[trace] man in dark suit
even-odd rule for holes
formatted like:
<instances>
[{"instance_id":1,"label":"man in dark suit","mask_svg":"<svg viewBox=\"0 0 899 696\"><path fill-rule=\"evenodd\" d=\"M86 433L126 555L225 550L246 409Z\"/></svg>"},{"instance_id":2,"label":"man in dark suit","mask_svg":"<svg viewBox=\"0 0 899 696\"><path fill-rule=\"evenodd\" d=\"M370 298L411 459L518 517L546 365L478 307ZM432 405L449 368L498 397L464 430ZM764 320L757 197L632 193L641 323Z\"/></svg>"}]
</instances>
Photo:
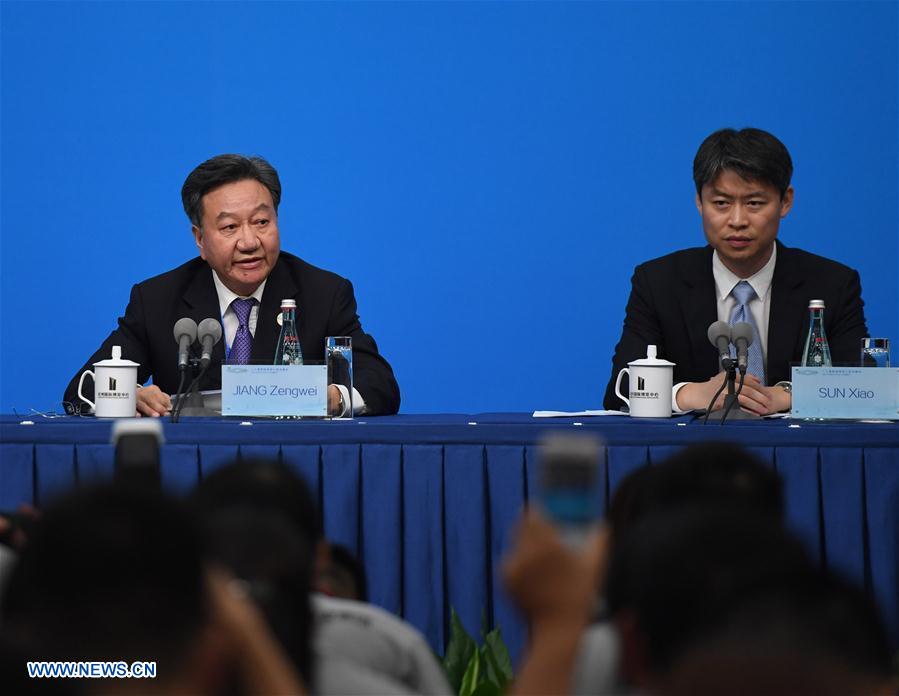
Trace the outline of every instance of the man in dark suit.
<instances>
[{"instance_id":1,"label":"man in dark suit","mask_svg":"<svg viewBox=\"0 0 899 696\"><path fill-rule=\"evenodd\" d=\"M362 330L350 281L311 265L281 250L276 216L282 190L277 173L264 159L222 154L203 163L188 176L181 192L200 256L175 269L133 286L126 312L115 329L67 386L63 401L76 405L78 376L95 362L110 357L112 345L121 345L123 357L139 363L138 378L142 384L152 377L153 384L138 389L137 408L139 415L159 416L168 413L179 381L173 327L178 318L189 317L198 322L207 317L221 319L225 338L215 346L212 365L227 361L272 363L281 329L277 321L282 299L295 299L298 333L304 360L322 361L325 336L352 336L354 378L353 411L372 415L397 413L400 401L399 389L390 366L379 353L374 339ZM344 414L350 396L344 387L328 386L329 413ZM221 385L220 369L209 369L200 389L218 389Z\"/></svg>"},{"instance_id":2,"label":"man in dark suit","mask_svg":"<svg viewBox=\"0 0 899 696\"><path fill-rule=\"evenodd\" d=\"M701 145L694 161L695 199L709 246L684 250L642 264L635 269L621 338L615 350L612 373L603 404L612 410L622 405L614 392L615 377L630 361L646 356L647 345L657 344L659 356L676 363L671 407L675 412L705 408L724 380L716 351L707 338L708 325L718 320L731 323L736 316L753 326L757 370L747 374L739 405L760 415L788 410L791 406L790 366L801 361L809 326L809 300L825 300L824 325L834 364L858 364L861 338L867 336L859 274L846 266L801 250L786 247L776 239L781 219L787 215L793 203L792 162L786 147L769 132L749 128L738 131L726 129L713 133ZM724 397L720 396L714 408L720 408Z\"/></svg>"}]
</instances>

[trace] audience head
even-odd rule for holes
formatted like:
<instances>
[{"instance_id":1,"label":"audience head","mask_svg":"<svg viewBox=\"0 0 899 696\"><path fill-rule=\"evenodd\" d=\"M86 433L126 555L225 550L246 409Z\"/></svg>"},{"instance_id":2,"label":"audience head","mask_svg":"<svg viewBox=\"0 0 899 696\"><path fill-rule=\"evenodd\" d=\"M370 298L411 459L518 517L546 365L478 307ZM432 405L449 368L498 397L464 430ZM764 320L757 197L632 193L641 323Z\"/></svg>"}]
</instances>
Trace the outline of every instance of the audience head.
<instances>
[{"instance_id":1,"label":"audience head","mask_svg":"<svg viewBox=\"0 0 899 696\"><path fill-rule=\"evenodd\" d=\"M845 694L895 694L899 685L891 671L889 642L876 610L860 590L837 577L819 571L801 582L787 583L748 599L723 618L717 626L687 649L665 677L659 689L666 696L713 694L787 696L841 696Z\"/></svg>"},{"instance_id":2,"label":"audience head","mask_svg":"<svg viewBox=\"0 0 899 696\"><path fill-rule=\"evenodd\" d=\"M684 650L742 602L771 588L804 581L813 575L814 569L800 543L769 517L723 507L704 507L696 509L684 509L648 516L616 538L613 546L606 587L607 608L621 631L625 654L624 671L631 680L642 685L665 673Z\"/></svg>"},{"instance_id":3,"label":"audience head","mask_svg":"<svg viewBox=\"0 0 899 696\"><path fill-rule=\"evenodd\" d=\"M313 683L313 663L311 649L312 619L309 597L312 569L312 550L284 514L277 510L254 509L249 506L234 506L213 510L207 509L200 523L206 557L209 562L223 567L239 581L242 588L263 614L271 631L293 663L297 671L307 684Z\"/></svg>"},{"instance_id":4,"label":"audience head","mask_svg":"<svg viewBox=\"0 0 899 696\"><path fill-rule=\"evenodd\" d=\"M344 546L332 543L328 545L328 562L318 575L319 589L334 597L364 602L368 602L367 579L365 569L363 565L349 549Z\"/></svg>"},{"instance_id":5,"label":"audience head","mask_svg":"<svg viewBox=\"0 0 899 696\"><path fill-rule=\"evenodd\" d=\"M182 688L202 690L196 671L209 615L199 537L186 510L177 502L132 488L106 486L76 490L45 510L6 587L2 603L2 641L26 659L78 661L156 661L158 674L152 688L175 684ZM129 686L122 679L115 683L97 679L68 680L63 689L109 691ZM24 660L16 672L25 673Z\"/></svg>"},{"instance_id":6,"label":"audience head","mask_svg":"<svg viewBox=\"0 0 899 696\"><path fill-rule=\"evenodd\" d=\"M782 521L784 504L780 477L741 446L728 443L709 442L688 446L656 466L640 468L629 474L622 480L612 497L608 515L610 525L616 535L651 514L660 514L686 507L694 508L707 505L724 506L770 516L776 521Z\"/></svg>"},{"instance_id":7,"label":"audience head","mask_svg":"<svg viewBox=\"0 0 899 696\"><path fill-rule=\"evenodd\" d=\"M235 507L279 511L298 533L303 536L308 547L314 547L321 537L321 527L315 498L304 480L288 465L271 460L245 458L213 471L202 479L191 495L191 506L201 517L225 508Z\"/></svg>"},{"instance_id":8,"label":"audience head","mask_svg":"<svg viewBox=\"0 0 899 696\"><path fill-rule=\"evenodd\" d=\"M245 460L218 469L202 480L192 494L191 501L198 518L208 560L222 565L243 582L248 593L262 611L272 631L294 663L305 683L313 683L313 664L311 652L312 617L309 599L319 527L314 500L304 481L286 465L266 460Z\"/></svg>"}]
</instances>

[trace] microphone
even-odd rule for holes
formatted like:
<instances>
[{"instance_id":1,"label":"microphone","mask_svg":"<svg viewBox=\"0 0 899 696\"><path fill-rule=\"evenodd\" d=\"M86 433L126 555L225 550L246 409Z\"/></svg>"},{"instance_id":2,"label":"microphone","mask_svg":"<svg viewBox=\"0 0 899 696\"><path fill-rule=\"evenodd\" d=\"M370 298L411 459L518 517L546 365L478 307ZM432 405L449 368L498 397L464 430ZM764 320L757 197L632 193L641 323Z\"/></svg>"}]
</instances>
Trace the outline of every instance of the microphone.
<instances>
[{"instance_id":1,"label":"microphone","mask_svg":"<svg viewBox=\"0 0 899 696\"><path fill-rule=\"evenodd\" d=\"M174 326L174 340L179 345L178 360L178 367L180 371L185 370L188 364L188 358L189 348L196 339L198 330L196 322L190 318L185 317L178 320Z\"/></svg>"},{"instance_id":2,"label":"microphone","mask_svg":"<svg viewBox=\"0 0 899 696\"><path fill-rule=\"evenodd\" d=\"M220 322L211 318L207 318L200 322L198 329L199 340L201 344L202 350L200 365L204 369L208 366L211 360L213 348L222 337L222 328Z\"/></svg>"},{"instance_id":3,"label":"microphone","mask_svg":"<svg viewBox=\"0 0 899 696\"><path fill-rule=\"evenodd\" d=\"M716 321L709 326L707 334L710 341L716 348L719 354L719 359L724 369L730 369L732 363L732 359L730 353L730 346L732 333L730 325L723 321Z\"/></svg>"},{"instance_id":4,"label":"microphone","mask_svg":"<svg viewBox=\"0 0 899 696\"><path fill-rule=\"evenodd\" d=\"M752 326L746 322L737 322L732 328L732 339L737 351L737 355L738 367L741 373L746 373L748 362L748 349L753 341L753 333Z\"/></svg>"}]
</instances>

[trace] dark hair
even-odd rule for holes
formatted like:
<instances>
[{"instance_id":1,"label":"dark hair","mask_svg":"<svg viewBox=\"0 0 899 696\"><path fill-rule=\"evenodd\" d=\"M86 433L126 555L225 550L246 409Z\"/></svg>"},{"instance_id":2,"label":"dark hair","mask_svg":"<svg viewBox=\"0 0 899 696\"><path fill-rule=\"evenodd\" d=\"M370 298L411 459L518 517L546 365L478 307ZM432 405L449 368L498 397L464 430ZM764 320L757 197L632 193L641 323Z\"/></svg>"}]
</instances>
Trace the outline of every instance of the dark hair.
<instances>
[{"instance_id":1,"label":"dark hair","mask_svg":"<svg viewBox=\"0 0 899 696\"><path fill-rule=\"evenodd\" d=\"M776 521L782 521L784 505L781 480L779 475L740 445L722 442L710 442L689 445L656 466L637 469L624 477L612 497L607 516L614 532L618 534L650 514L670 513L682 508L709 505L716 506L723 505L769 516Z\"/></svg>"},{"instance_id":2,"label":"dark hair","mask_svg":"<svg viewBox=\"0 0 899 696\"><path fill-rule=\"evenodd\" d=\"M645 642L649 668L657 675L666 672L677 657L742 603L772 588L804 582L816 572L801 543L768 516L722 506L718 508L682 509L649 516L615 539L607 577L606 597L610 614L631 613Z\"/></svg>"},{"instance_id":3,"label":"dark hair","mask_svg":"<svg viewBox=\"0 0 899 696\"><path fill-rule=\"evenodd\" d=\"M790 185L793 169L791 157L786 147L773 135L760 129L746 128L739 131L732 129L722 129L711 134L702 143L694 159L693 176L697 192L701 196L703 186L713 182L725 171L732 171L747 181L758 181L770 184L778 190L782 198Z\"/></svg>"},{"instance_id":4,"label":"dark hair","mask_svg":"<svg viewBox=\"0 0 899 696\"><path fill-rule=\"evenodd\" d=\"M105 486L76 490L46 509L14 570L2 599L2 639L23 653L49 660L156 660L160 679L176 675L190 659L192 648L208 618L204 573L199 536L188 513L179 502L130 487Z\"/></svg>"},{"instance_id":5,"label":"dark hair","mask_svg":"<svg viewBox=\"0 0 899 696\"><path fill-rule=\"evenodd\" d=\"M786 583L743 602L716 627L687 650L673 671L672 682L680 682L673 691L685 693L772 694L822 694L873 693L876 686L888 683L892 675L890 646L886 631L875 607L862 591L845 580L822 571L801 582Z\"/></svg>"},{"instance_id":6,"label":"dark hair","mask_svg":"<svg viewBox=\"0 0 899 696\"><path fill-rule=\"evenodd\" d=\"M312 653L313 618L309 598L312 574L314 549L308 546L306 537L298 532L292 521L279 509L268 510L250 505L229 505L221 509L208 512L200 522L207 560L223 566L245 583L247 592L261 611L273 633L306 683L314 684L314 664Z\"/></svg>"},{"instance_id":7,"label":"dark hair","mask_svg":"<svg viewBox=\"0 0 899 696\"><path fill-rule=\"evenodd\" d=\"M368 602L368 587L366 571L364 566L356 556L344 545L329 543L330 557L329 566L326 571L331 582L338 587L330 587L332 595L363 602ZM344 592L335 592L334 589L339 589Z\"/></svg>"},{"instance_id":8,"label":"dark hair","mask_svg":"<svg viewBox=\"0 0 899 696\"><path fill-rule=\"evenodd\" d=\"M192 493L189 500L203 534L204 550L210 560L223 564L234 574L248 583L249 593L263 612L272 631L292 659L302 677L310 684L314 683L314 668L311 650L313 621L309 598L315 548L321 535L316 503L303 478L284 463L262 458L247 458L222 466L202 479Z\"/></svg>"},{"instance_id":9,"label":"dark hair","mask_svg":"<svg viewBox=\"0 0 899 696\"><path fill-rule=\"evenodd\" d=\"M312 549L321 537L321 525L315 499L304 479L286 464L261 458L247 458L217 469L202 479L191 495L190 501L194 511L202 517L222 509L236 506L281 511L304 538L307 545Z\"/></svg>"},{"instance_id":10,"label":"dark hair","mask_svg":"<svg viewBox=\"0 0 899 696\"><path fill-rule=\"evenodd\" d=\"M187 177L182 188L182 201L185 212L193 225L201 227L203 211L202 198L208 193L226 184L244 180L257 180L269 190L276 213L281 199L281 185L277 171L264 159L258 156L247 157L236 154L223 154L212 158L197 166Z\"/></svg>"}]
</instances>

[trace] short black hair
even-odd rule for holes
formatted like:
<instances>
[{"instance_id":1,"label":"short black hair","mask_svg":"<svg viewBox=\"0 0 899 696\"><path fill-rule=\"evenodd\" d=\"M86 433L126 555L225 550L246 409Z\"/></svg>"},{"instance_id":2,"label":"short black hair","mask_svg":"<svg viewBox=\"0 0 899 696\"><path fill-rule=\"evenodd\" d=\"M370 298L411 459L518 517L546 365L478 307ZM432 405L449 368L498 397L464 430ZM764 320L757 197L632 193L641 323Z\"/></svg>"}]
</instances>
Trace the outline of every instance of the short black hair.
<instances>
[{"instance_id":1,"label":"short black hair","mask_svg":"<svg viewBox=\"0 0 899 696\"><path fill-rule=\"evenodd\" d=\"M816 571L802 544L769 516L723 504L717 507L686 508L650 515L616 538L609 565L606 593L609 612L613 617L623 612L632 612L644 639L649 667L656 674L664 673L685 650L742 603L771 589L808 581Z\"/></svg>"},{"instance_id":2,"label":"short black hair","mask_svg":"<svg viewBox=\"0 0 899 696\"><path fill-rule=\"evenodd\" d=\"M313 617L309 599L313 569L313 551L306 537L298 532L293 522L282 510L261 508L252 504L242 505L231 502L221 509L207 511L200 523L207 560L228 569L235 577L244 582L247 593L260 609L272 632L294 664L306 684L314 685L314 663L312 652Z\"/></svg>"},{"instance_id":3,"label":"short black hair","mask_svg":"<svg viewBox=\"0 0 899 696\"><path fill-rule=\"evenodd\" d=\"M820 570L799 582L786 583L743 601L719 623L684 652L673 671L681 670L681 691L687 693L729 693L832 694L873 692L872 685L889 683L892 674L890 645L885 627L874 604L860 589L841 577Z\"/></svg>"},{"instance_id":4,"label":"short black hair","mask_svg":"<svg viewBox=\"0 0 899 696\"><path fill-rule=\"evenodd\" d=\"M202 198L208 193L226 184L246 180L256 180L266 187L271 194L275 212L277 212L281 196L281 184L277 171L264 158L257 156L246 157L238 154L222 154L207 160L196 167L187 177L182 188L182 201L185 212L193 225L199 228L202 222Z\"/></svg>"},{"instance_id":5,"label":"short black hair","mask_svg":"<svg viewBox=\"0 0 899 696\"><path fill-rule=\"evenodd\" d=\"M725 171L732 171L747 181L759 181L774 186L783 198L790 185L793 169L792 161L788 150L780 140L770 133L756 128L745 128L739 131L727 127L708 135L699 148L693 162L693 176L697 193L701 196L703 186L713 182Z\"/></svg>"},{"instance_id":6,"label":"short black hair","mask_svg":"<svg viewBox=\"0 0 899 696\"><path fill-rule=\"evenodd\" d=\"M321 520L315 497L304 479L286 463L259 457L248 457L239 459L215 470L201 480L190 495L189 503L193 511L202 519L220 510L235 507L246 507L281 511L300 534L309 548L313 548L322 536Z\"/></svg>"},{"instance_id":7,"label":"short black hair","mask_svg":"<svg viewBox=\"0 0 899 696\"><path fill-rule=\"evenodd\" d=\"M331 581L343 582L343 589L350 590L351 596L344 597L362 602L368 602L368 585L365 567L357 557L347 547L332 542L329 546L330 554L330 563L327 571Z\"/></svg>"},{"instance_id":8,"label":"short black hair","mask_svg":"<svg viewBox=\"0 0 899 696\"><path fill-rule=\"evenodd\" d=\"M743 446L733 443L715 441L688 445L656 466L637 469L624 477L613 494L607 517L615 534L619 533L651 514L675 512L679 509L723 505L769 516L776 522L782 522L784 513L783 484L778 474L762 462Z\"/></svg>"},{"instance_id":9,"label":"short black hair","mask_svg":"<svg viewBox=\"0 0 899 696\"><path fill-rule=\"evenodd\" d=\"M261 457L242 457L215 470L201 480L188 499L203 536L204 549L208 559L225 566L235 575L248 583L250 595L261 609L272 631L293 661L296 668L307 683L313 684L315 677L311 647L313 619L308 595L311 587L315 547L321 536L321 526L315 497L303 478L286 463Z\"/></svg>"}]
</instances>

